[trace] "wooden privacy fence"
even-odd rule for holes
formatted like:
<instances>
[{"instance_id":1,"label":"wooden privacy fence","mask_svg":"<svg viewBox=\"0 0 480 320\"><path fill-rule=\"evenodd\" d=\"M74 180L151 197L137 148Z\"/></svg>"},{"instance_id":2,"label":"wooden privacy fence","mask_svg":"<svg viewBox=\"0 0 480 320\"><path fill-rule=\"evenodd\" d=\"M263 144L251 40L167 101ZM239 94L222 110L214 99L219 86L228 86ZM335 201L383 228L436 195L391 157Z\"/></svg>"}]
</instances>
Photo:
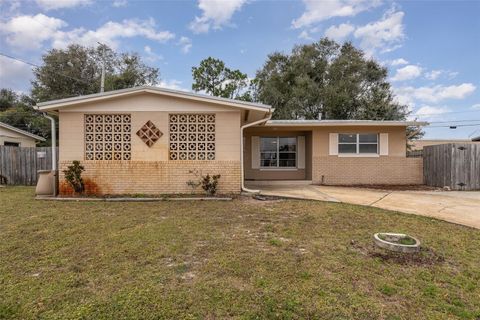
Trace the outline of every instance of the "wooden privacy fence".
<instances>
[{"instance_id":1,"label":"wooden privacy fence","mask_svg":"<svg viewBox=\"0 0 480 320\"><path fill-rule=\"evenodd\" d=\"M0 176L5 177L8 185L35 185L37 181L37 170L51 170L52 166L52 158L51 147L24 147L0 146ZM58 147L57 149L57 156L58 154Z\"/></svg>"},{"instance_id":2,"label":"wooden privacy fence","mask_svg":"<svg viewBox=\"0 0 480 320\"><path fill-rule=\"evenodd\" d=\"M469 144L454 143L430 146L423 147L424 176L424 181L426 185L438 187L448 187L453 190L480 190L480 144Z\"/></svg>"}]
</instances>

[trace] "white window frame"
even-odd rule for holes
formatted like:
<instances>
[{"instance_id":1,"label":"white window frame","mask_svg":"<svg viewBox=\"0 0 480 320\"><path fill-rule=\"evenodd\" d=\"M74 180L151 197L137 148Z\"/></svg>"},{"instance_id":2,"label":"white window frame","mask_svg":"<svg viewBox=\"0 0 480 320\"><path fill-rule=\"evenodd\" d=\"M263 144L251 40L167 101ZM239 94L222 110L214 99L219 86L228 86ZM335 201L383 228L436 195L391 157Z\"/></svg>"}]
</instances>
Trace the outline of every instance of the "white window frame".
<instances>
[{"instance_id":1,"label":"white window frame","mask_svg":"<svg viewBox=\"0 0 480 320\"><path fill-rule=\"evenodd\" d=\"M263 170L297 170L298 166L298 137L296 136L260 136L259 140L260 156L260 169ZM277 148L276 152L277 158L276 157L277 162L277 166L263 166L262 163L262 153L266 153L267 152L262 152L262 139L264 139L265 138L272 139L276 139L277 143L276 144ZM283 138L291 138L295 139L295 143L296 149L295 151L291 151L285 152L284 151L280 152L279 148L280 144L280 139ZM295 166L289 167L284 166L280 166L280 153L294 153L295 155ZM269 152L274 152L272 151L266 151Z\"/></svg>"},{"instance_id":2,"label":"white window frame","mask_svg":"<svg viewBox=\"0 0 480 320\"><path fill-rule=\"evenodd\" d=\"M338 155L340 157L345 157L352 156L359 157L366 156L364 157L375 156L379 156L380 145L380 141L379 134L377 133L366 132L364 133L339 133L338 136L338 141L337 145ZM368 143L362 142L362 144L359 140L359 136L362 134L375 134L377 137L377 141L376 143L377 147L377 151L374 153L360 153L360 145L365 144L375 144L373 143ZM351 153L341 152L340 149L340 145L355 145L356 147L356 151L355 153ZM354 142L340 142L340 135L343 135L341 134L350 135L355 135L356 137L356 141Z\"/></svg>"}]
</instances>

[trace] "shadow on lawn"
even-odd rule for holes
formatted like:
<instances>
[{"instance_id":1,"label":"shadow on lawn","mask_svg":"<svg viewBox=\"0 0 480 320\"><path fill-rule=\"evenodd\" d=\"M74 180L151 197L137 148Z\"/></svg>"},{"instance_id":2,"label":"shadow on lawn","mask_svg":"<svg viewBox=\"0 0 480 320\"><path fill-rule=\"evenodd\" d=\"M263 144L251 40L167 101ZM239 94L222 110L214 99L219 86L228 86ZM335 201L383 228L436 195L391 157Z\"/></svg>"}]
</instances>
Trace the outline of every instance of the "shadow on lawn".
<instances>
[{"instance_id":1,"label":"shadow on lawn","mask_svg":"<svg viewBox=\"0 0 480 320\"><path fill-rule=\"evenodd\" d=\"M391 252L377 247L373 244L365 246L363 246L352 240L351 245L352 250L361 254L367 257L375 258L379 259L384 262L398 264L416 266L431 266L443 263L445 262L445 258L441 255L437 253L433 250L429 248L421 248L419 252L415 253L407 253Z\"/></svg>"}]
</instances>

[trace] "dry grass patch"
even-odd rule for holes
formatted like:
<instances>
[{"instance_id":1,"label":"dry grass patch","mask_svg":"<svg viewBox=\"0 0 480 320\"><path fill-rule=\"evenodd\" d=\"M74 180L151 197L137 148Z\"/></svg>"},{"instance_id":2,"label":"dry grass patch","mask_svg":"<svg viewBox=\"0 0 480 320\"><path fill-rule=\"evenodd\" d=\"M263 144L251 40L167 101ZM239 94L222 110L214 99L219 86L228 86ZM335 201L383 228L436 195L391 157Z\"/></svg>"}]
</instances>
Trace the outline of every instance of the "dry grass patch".
<instances>
[{"instance_id":1,"label":"dry grass patch","mask_svg":"<svg viewBox=\"0 0 480 320\"><path fill-rule=\"evenodd\" d=\"M229 202L161 202L157 203L51 202L33 200L33 189L25 187L0 188L0 319L155 319L230 318L260 319L269 318L372 319L477 319L480 315L480 231L428 218L351 205L308 201L254 201L240 198ZM402 232L418 237L426 248L416 260L408 261L378 252L371 246L373 233L385 231Z\"/></svg>"}]
</instances>

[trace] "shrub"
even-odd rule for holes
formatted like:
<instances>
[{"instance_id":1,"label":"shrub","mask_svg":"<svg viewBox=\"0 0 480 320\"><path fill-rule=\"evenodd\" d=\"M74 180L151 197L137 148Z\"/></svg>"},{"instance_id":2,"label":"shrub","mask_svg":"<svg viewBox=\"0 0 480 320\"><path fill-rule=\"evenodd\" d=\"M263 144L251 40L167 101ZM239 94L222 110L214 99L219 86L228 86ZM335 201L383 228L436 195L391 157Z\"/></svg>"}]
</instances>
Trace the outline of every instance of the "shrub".
<instances>
[{"instance_id":1,"label":"shrub","mask_svg":"<svg viewBox=\"0 0 480 320\"><path fill-rule=\"evenodd\" d=\"M65 179L68 183L74 190L77 193L82 193L84 190L84 184L83 180L81 176L82 172L85 170L83 166L81 166L79 161L75 160L74 159L71 166L68 166L67 170L62 171L65 175Z\"/></svg>"},{"instance_id":2,"label":"shrub","mask_svg":"<svg viewBox=\"0 0 480 320\"><path fill-rule=\"evenodd\" d=\"M216 175L210 176L208 173L207 175L202 177L202 188L206 193L208 195L212 196L216 194L217 190L218 181L221 176L222 175Z\"/></svg>"}]
</instances>

